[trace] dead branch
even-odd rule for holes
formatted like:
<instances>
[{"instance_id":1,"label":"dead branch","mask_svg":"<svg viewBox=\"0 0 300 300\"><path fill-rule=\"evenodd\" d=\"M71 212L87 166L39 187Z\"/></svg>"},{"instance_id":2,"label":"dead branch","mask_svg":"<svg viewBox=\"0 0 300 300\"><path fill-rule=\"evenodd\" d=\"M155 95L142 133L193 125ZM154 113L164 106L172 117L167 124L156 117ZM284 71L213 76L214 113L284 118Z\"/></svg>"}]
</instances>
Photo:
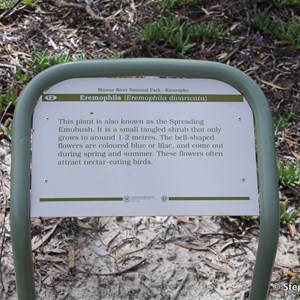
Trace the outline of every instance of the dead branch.
<instances>
[{"instance_id":1,"label":"dead branch","mask_svg":"<svg viewBox=\"0 0 300 300\"><path fill-rule=\"evenodd\" d=\"M100 22L104 25L107 31L108 35L112 42L116 44L117 46L121 47L124 45L116 35L112 29L109 21L111 18L111 16L107 17L103 17L96 14L93 10L89 4L85 5L75 3L67 2L63 0L50 0L51 3L58 7L63 8L72 8L79 9L85 12L89 15L92 20Z\"/></svg>"}]
</instances>

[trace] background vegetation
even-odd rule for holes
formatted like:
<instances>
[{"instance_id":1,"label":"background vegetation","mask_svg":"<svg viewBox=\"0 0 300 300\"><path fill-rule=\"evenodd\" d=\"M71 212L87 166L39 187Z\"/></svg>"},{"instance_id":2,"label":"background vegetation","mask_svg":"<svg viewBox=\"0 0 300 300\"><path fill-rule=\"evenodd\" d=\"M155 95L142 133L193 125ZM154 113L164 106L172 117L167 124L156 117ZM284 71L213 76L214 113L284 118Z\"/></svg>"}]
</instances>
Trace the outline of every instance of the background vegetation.
<instances>
[{"instance_id":1,"label":"background vegetation","mask_svg":"<svg viewBox=\"0 0 300 300\"><path fill-rule=\"evenodd\" d=\"M102 58L107 59L114 59L132 57L166 57L217 61L237 67L254 79L262 88L267 96L274 118L274 130L278 160L278 171L282 233L299 240L300 188L300 18L300 0L246 0L237 2L227 1L185 0L119 1L79 1L0 0L0 114L1 140L10 143L12 132L11 128L14 110L20 93L26 84L38 73L56 64L77 60ZM237 227L259 222L256 218L246 217L237 218L225 217L224 221ZM5 216L10 211L8 206L1 209Z\"/></svg>"}]
</instances>

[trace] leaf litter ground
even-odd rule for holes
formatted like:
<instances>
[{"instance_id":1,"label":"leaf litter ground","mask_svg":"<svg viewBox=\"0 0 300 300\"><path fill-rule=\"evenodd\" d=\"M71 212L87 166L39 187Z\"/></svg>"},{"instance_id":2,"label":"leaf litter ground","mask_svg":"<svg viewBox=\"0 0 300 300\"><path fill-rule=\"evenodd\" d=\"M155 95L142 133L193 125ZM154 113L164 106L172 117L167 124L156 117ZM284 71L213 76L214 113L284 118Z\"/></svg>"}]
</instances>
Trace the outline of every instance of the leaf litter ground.
<instances>
[{"instance_id":1,"label":"leaf litter ground","mask_svg":"<svg viewBox=\"0 0 300 300\"><path fill-rule=\"evenodd\" d=\"M37 293L39 299L226 299L245 299L251 283L259 233L258 221L247 222L237 219L228 220L217 217L192 217L142 217L39 219L32 219L32 239ZM261 86L268 98L274 117L278 117L284 112L296 112L295 117L281 133L276 142L278 158L284 161L299 161L300 95L300 54L269 34L263 34L251 27L247 9L251 8L248 1L233 2L229 1L204 1L196 5L189 4L172 11L163 10L155 1L65 1L49 0L37 4L32 10L20 2L11 10L0 11L0 75L0 84L3 91L13 85L20 86L15 77L17 67L27 72L25 61L31 57L31 53L47 50L52 54L68 51L75 55L84 54L88 59L120 57L166 57L179 58L178 51L165 42L152 45L138 41L138 28L165 15L175 14L178 18L195 22L213 22L232 36L239 36L234 40L218 40L206 38L196 43L187 53L187 58L217 61L229 64L243 70ZM0 299L17 299L11 247L9 219L10 157L9 133L1 134L0 158L1 162L0 219L0 282ZM295 219L293 240L286 226L281 228L279 244L270 290L270 299L296 299L295 292L283 290L283 284L294 283L294 275L299 273L299 219ZM292 188L280 185L280 200L288 200L291 206L299 207L299 187ZM299 19L299 5L271 11L286 20L295 15ZM12 117L12 107L7 107L1 123Z\"/></svg>"}]
</instances>

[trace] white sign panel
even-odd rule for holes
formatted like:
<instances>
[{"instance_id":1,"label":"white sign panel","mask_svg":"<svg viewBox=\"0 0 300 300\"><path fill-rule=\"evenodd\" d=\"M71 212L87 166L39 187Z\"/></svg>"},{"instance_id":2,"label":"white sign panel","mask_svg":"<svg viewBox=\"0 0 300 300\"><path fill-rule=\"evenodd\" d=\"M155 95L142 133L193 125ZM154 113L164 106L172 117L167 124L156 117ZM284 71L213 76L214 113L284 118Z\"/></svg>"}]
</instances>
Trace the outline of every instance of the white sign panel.
<instances>
[{"instance_id":1,"label":"white sign panel","mask_svg":"<svg viewBox=\"0 0 300 300\"><path fill-rule=\"evenodd\" d=\"M53 86L42 94L34 111L33 122L32 161L31 216L103 216L122 215L126 216L143 215L255 215L259 213L254 135L253 115L248 103L238 91L224 82L208 79L134 78L78 78L63 81Z\"/></svg>"}]
</instances>

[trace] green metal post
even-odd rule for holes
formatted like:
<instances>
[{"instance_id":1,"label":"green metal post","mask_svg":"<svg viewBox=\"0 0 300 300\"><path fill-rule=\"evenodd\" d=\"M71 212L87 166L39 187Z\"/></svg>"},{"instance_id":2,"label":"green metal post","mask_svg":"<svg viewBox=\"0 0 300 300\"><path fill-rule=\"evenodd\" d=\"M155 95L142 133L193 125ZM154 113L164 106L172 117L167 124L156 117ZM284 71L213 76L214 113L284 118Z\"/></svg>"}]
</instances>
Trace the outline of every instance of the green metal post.
<instances>
[{"instance_id":1,"label":"green metal post","mask_svg":"<svg viewBox=\"0 0 300 300\"><path fill-rule=\"evenodd\" d=\"M18 296L20 300L35 300L34 273L31 246L30 217L30 205L31 121L34 108L42 92L51 86L61 81L72 78L91 77L154 76L168 76L192 78L204 78L220 80L229 84L241 92L248 101L254 116L257 138L257 149L260 195L260 232L259 243L250 296L250 300L263 300L267 298L278 242L279 224L279 201L278 196L275 148L272 118L265 96L253 80L242 72L230 66L218 63L204 61L165 59L148 59L97 60L75 62L55 66L44 71L38 75L31 81L20 95L14 116L12 149L11 190L11 232Z\"/></svg>"},{"instance_id":2,"label":"green metal post","mask_svg":"<svg viewBox=\"0 0 300 300\"><path fill-rule=\"evenodd\" d=\"M11 228L12 246L16 276L18 297L23 300L34 300L35 296L34 273L31 249L30 205L30 178L31 142L30 144L32 107L28 107L28 101L20 99L14 113L13 131L12 152L11 179L11 197L10 210Z\"/></svg>"}]
</instances>

